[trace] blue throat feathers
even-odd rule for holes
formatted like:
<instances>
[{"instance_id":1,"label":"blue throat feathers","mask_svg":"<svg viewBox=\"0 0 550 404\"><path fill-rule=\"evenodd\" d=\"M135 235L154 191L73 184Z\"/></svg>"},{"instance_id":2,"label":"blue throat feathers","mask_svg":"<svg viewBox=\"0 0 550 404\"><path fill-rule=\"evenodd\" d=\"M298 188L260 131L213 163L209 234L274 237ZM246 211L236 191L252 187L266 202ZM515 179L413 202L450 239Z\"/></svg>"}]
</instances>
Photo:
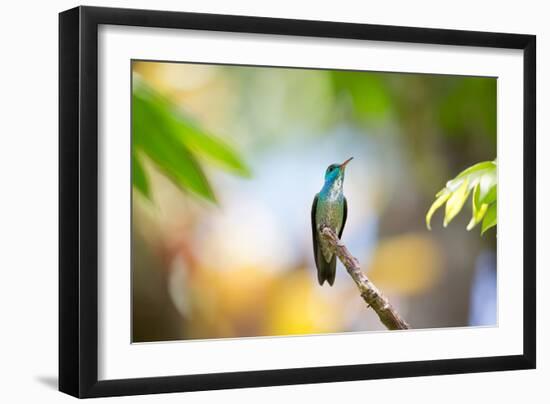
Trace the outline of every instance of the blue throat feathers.
<instances>
[{"instance_id":1,"label":"blue throat feathers","mask_svg":"<svg viewBox=\"0 0 550 404\"><path fill-rule=\"evenodd\" d=\"M335 173L331 173L325 178L325 182L320 192L320 197L324 199L329 199L331 200L343 198L343 180L344 174L336 172Z\"/></svg>"}]
</instances>

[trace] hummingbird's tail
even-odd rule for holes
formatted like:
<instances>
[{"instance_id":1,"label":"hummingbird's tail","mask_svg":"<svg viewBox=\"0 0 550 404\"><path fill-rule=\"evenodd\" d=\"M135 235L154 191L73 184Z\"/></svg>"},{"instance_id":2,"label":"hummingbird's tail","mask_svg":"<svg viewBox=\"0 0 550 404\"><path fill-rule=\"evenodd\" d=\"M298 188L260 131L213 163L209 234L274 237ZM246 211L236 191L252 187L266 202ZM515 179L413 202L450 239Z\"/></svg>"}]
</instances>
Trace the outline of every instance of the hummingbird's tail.
<instances>
[{"instance_id":1,"label":"hummingbird's tail","mask_svg":"<svg viewBox=\"0 0 550 404\"><path fill-rule=\"evenodd\" d=\"M318 251L319 256L318 256L316 261L317 267L318 281L320 285L324 285L323 284L326 279L331 287L334 284L336 272L336 255L333 256L330 262L326 262L324 257L320 251L320 247Z\"/></svg>"}]
</instances>

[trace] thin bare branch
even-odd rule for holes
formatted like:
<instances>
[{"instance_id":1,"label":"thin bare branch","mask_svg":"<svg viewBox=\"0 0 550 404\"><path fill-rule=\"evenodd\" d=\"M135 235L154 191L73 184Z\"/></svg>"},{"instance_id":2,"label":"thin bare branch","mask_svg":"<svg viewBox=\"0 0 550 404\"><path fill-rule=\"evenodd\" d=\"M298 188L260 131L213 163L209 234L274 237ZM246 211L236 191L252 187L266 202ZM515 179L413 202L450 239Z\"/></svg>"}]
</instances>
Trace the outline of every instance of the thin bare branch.
<instances>
[{"instance_id":1,"label":"thin bare branch","mask_svg":"<svg viewBox=\"0 0 550 404\"><path fill-rule=\"evenodd\" d=\"M399 314L386 298L361 270L358 260L352 255L334 232L326 226L321 229L321 236L325 238L331 245L336 255L345 267L357 286L364 301L376 312L379 317L381 322L390 330L401 329L410 329L409 325Z\"/></svg>"}]
</instances>

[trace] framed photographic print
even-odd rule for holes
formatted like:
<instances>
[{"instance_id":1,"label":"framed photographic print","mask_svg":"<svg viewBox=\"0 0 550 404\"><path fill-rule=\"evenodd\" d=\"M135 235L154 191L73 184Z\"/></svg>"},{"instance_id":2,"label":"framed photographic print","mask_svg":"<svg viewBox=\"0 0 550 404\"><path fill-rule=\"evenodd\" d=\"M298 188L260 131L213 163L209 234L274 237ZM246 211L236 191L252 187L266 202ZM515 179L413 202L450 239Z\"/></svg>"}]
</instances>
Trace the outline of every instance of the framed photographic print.
<instances>
[{"instance_id":1,"label":"framed photographic print","mask_svg":"<svg viewBox=\"0 0 550 404\"><path fill-rule=\"evenodd\" d=\"M80 7L60 13L60 262L59 389L78 398L535 368L535 63L536 41L533 35L494 33L174 12Z\"/></svg>"}]
</instances>

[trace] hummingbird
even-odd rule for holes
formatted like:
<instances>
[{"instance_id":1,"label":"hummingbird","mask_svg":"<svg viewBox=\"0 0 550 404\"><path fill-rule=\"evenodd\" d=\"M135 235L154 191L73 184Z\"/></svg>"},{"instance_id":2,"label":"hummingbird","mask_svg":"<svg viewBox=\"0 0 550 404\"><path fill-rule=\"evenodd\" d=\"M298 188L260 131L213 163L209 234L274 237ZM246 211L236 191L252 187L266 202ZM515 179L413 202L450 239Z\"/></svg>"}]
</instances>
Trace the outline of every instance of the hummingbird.
<instances>
[{"instance_id":1,"label":"hummingbird","mask_svg":"<svg viewBox=\"0 0 550 404\"><path fill-rule=\"evenodd\" d=\"M319 284L322 285L326 279L331 286L334 282L336 273L336 257L331 251L327 243L320 234L320 227L328 226L341 238L347 217L347 201L343 193L343 186L344 176L346 165L354 158L352 157L340 164L333 164L329 165L325 173L324 184L320 192L314 197L311 214L314 254Z\"/></svg>"}]
</instances>

